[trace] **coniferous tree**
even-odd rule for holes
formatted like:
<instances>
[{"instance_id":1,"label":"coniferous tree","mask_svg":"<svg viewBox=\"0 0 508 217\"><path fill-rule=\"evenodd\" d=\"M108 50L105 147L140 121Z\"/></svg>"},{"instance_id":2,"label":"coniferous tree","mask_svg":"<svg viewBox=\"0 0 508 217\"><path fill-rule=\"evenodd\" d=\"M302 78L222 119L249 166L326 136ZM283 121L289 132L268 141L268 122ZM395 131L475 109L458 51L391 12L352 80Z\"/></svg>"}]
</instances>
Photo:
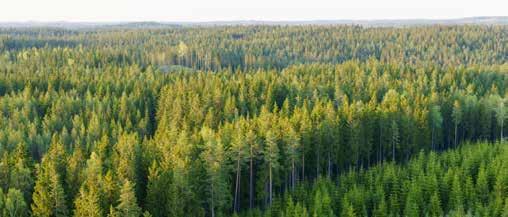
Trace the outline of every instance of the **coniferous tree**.
<instances>
[{"instance_id":1,"label":"coniferous tree","mask_svg":"<svg viewBox=\"0 0 508 217\"><path fill-rule=\"evenodd\" d=\"M435 150L436 146L435 141L436 143L437 132L441 129L443 121L443 118L441 114L440 107L438 106L432 106L429 113L430 117L431 129L432 127L431 134L431 149L434 150Z\"/></svg>"},{"instance_id":2,"label":"coniferous tree","mask_svg":"<svg viewBox=\"0 0 508 217\"><path fill-rule=\"evenodd\" d=\"M258 143L257 138L253 130L248 130L245 136L245 140L249 146L249 208L252 209L254 205L254 163L255 159L258 154L260 148Z\"/></svg>"},{"instance_id":3,"label":"coniferous tree","mask_svg":"<svg viewBox=\"0 0 508 217\"><path fill-rule=\"evenodd\" d=\"M505 198L505 203L504 210L502 215L503 217L507 217L508 215L508 197L506 200Z\"/></svg>"},{"instance_id":4,"label":"coniferous tree","mask_svg":"<svg viewBox=\"0 0 508 217\"><path fill-rule=\"evenodd\" d=\"M269 204L271 204L273 200L273 186L274 172L278 169L279 165L278 159L279 155L279 149L278 147L276 135L271 131L266 132L265 144L264 157L267 165L268 173L268 200Z\"/></svg>"},{"instance_id":5,"label":"coniferous tree","mask_svg":"<svg viewBox=\"0 0 508 217\"><path fill-rule=\"evenodd\" d=\"M27 206L23 195L22 192L16 189L11 188L5 196L4 201L3 199L4 206L4 210L2 215L6 217L25 217L29 216L29 211Z\"/></svg>"},{"instance_id":6,"label":"coniferous tree","mask_svg":"<svg viewBox=\"0 0 508 217\"><path fill-rule=\"evenodd\" d=\"M350 205L357 216L407 215L438 216L449 215L502 216L506 202L505 150L503 141L504 133L506 87L508 31L506 26L434 26L399 28L361 28L357 26L225 26L145 29L145 24L130 24L116 28L58 29L8 28L0 29L0 186L5 194L0 197L0 216L6 215L5 200L10 189L17 189L34 216L92 216L119 215L117 208L121 188L125 181L131 182L138 206L149 216L228 216L236 212L238 216L288 215L287 199L294 199L294 215L313 215L316 205L330 204L335 214L348 214L341 208ZM373 158L382 163L390 154L394 164L373 164ZM322 195L318 200L304 195L315 195L319 188ZM11 201L19 201L19 193L13 193ZM489 144L463 145L484 140ZM324 181L319 177L326 174L332 181ZM204 128L210 129L205 139L202 134ZM429 149L441 152L427 154Z\"/></svg>"},{"instance_id":7,"label":"coniferous tree","mask_svg":"<svg viewBox=\"0 0 508 217\"><path fill-rule=\"evenodd\" d=\"M141 214L141 209L137 204L137 200L135 196L134 187L130 182L131 181L126 180L122 186L120 191L119 202L118 200L119 203L116 208L117 211L119 216L132 217L139 217Z\"/></svg>"},{"instance_id":8,"label":"coniferous tree","mask_svg":"<svg viewBox=\"0 0 508 217\"><path fill-rule=\"evenodd\" d=\"M495 108L496 119L498 124L500 127L500 140L503 140L504 138L503 134L504 128L503 129L505 118L506 120L507 114L505 106L505 101L507 101L503 98L499 97L496 104L497 104Z\"/></svg>"},{"instance_id":9,"label":"coniferous tree","mask_svg":"<svg viewBox=\"0 0 508 217\"><path fill-rule=\"evenodd\" d=\"M102 167L102 163L99 157L93 152L87 162L86 175L87 178L80 188L78 196L75 201L75 207L74 216L77 217L86 217L84 216L97 217L105 215L103 209L101 206L101 191Z\"/></svg>"},{"instance_id":10,"label":"coniferous tree","mask_svg":"<svg viewBox=\"0 0 508 217\"><path fill-rule=\"evenodd\" d=\"M353 205L346 199L345 198L342 202L342 209L341 216L348 217L355 217L357 216L354 209Z\"/></svg>"},{"instance_id":11,"label":"coniferous tree","mask_svg":"<svg viewBox=\"0 0 508 217\"><path fill-rule=\"evenodd\" d=\"M440 198L437 192L434 192L431 197L430 200L430 204L428 212L429 212L430 216L436 217L441 216L443 216L442 208L441 205Z\"/></svg>"},{"instance_id":12,"label":"coniferous tree","mask_svg":"<svg viewBox=\"0 0 508 217\"><path fill-rule=\"evenodd\" d=\"M205 128L201 130L201 135L204 143L204 150L201 154L207 166L207 179L209 195L208 194L209 202L209 209L212 217L221 216L225 206L226 202L225 193L226 191L225 172L221 165L224 161L224 153L222 145L220 141L217 141L211 129Z\"/></svg>"},{"instance_id":13,"label":"coniferous tree","mask_svg":"<svg viewBox=\"0 0 508 217\"><path fill-rule=\"evenodd\" d=\"M452 117L454 125L454 146L456 147L458 144L458 128L462 121L462 108L461 103L457 100L455 100L453 104L453 108Z\"/></svg>"},{"instance_id":14,"label":"coniferous tree","mask_svg":"<svg viewBox=\"0 0 508 217\"><path fill-rule=\"evenodd\" d=\"M236 173L235 186L234 192L233 211L238 212L240 208L240 199L241 175L241 170L246 150L245 151L244 140L242 133L239 128L236 133L234 133L231 146L232 155L235 162L235 175Z\"/></svg>"},{"instance_id":15,"label":"coniferous tree","mask_svg":"<svg viewBox=\"0 0 508 217\"><path fill-rule=\"evenodd\" d=\"M32 215L44 217L45 216L67 216L69 213L67 206L67 201L62 183L62 179L58 171L64 166L62 161L65 159L63 148L61 144L57 142L58 143L53 143L48 155L44 157L40 166L37 171L37 178L33 195L33 202L31 206L32 210Z\"/></svg>"}]
</instances>

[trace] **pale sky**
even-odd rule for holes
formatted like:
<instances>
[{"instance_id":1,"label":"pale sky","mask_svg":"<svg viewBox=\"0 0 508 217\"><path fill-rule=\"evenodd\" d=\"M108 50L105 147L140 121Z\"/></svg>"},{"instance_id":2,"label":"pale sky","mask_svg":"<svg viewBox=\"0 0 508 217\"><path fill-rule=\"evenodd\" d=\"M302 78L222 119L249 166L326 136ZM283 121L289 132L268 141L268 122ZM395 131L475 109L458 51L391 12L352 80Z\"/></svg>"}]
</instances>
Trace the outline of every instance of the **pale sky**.
<instances>
[{"instance_id":1,"label":"pale sky","mask_svg":"<svg viewBox=\"0 0 508 217\"><path fill-rule=\"evenodd\" d=\"M295 0L0 0L0 22L39 21L62 21L75 22L84 21L88 22L107 21L210 21L245 20L269 20L273 21L351 19L411 19L420 18L433 19L454 18L478 16L508 16L508 0L309 0L305 1Z\"/></svg>"}]
</instances>

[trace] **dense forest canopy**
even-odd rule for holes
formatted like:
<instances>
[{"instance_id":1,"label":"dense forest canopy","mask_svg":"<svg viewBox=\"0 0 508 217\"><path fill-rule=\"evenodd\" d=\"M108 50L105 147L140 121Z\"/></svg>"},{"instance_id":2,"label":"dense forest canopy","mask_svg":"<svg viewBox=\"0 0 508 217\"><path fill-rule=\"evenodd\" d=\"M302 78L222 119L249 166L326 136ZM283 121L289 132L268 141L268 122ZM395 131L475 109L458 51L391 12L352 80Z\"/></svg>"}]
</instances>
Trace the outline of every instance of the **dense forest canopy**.
<instances>
[{"instance_id":1,"label":"dense forest canopy","mask_svg":"<svg viewBox=\"0 0 508 217\"><path fill-rule=\"evenodd\" d=\"M358 26L244 26L180 27L157 29L133 29L111 28L73 30L54 28L0 28L0 216L175 216L361 216L508 216L508 155L506 143L501 142L507 131L505 127L508 79L508 26L439 26L396 28L366 28Z\"/></svg>"},{"instance_id":2,"label":"dense forest canopy","mask_svg":"<svg viewBox=\"0 0 508 217\"><path fill-rule=\"evenodd\" d=\"M317 62L335 64L354 59L364 62L372 58L388 63L402 63L421 66L491 65L506 63L508 56L508 26L449 26L390 28L366 28L359 26L305 26L247 26L197 27L141 30L135 29L102 29L98 30L34 29L0 29L0 50L14 52L8 57L12 60L19 60L14 54L25 50L29 56L35 49L42 53L50 48L61 49L65 48L72 49L65 57L75 60L77 64L90 67L97 67L101 65L129 65L136 64L142 67L151 66L182 65L205 70L217 70L226 68L241 69L250 69L267 68L282 69L292 64ZM47 55L58 55L54 53Z\"/></svg>"}]
</instances>

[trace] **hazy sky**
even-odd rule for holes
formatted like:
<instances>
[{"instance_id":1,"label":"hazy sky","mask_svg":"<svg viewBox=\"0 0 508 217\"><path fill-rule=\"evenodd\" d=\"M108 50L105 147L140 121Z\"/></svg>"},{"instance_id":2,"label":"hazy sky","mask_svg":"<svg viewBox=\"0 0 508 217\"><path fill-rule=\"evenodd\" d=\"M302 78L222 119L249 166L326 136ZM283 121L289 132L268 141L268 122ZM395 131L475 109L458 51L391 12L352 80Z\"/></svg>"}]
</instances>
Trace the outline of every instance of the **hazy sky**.
<instances>
[{"instance_id":1,"label":"hazy sky","mask_svg":"<svg viewBox=\"0 0 508 217\"><path fill-rule=\"evenodd\" d=\"M434 19L479 16L508 16L508 0L371 0L309 0L305 1L293 0L0 0L0 21L137 21L206 21L229 20L305 20L328 19L399 19L422 18Z\"/></svg>"}]
</instances>

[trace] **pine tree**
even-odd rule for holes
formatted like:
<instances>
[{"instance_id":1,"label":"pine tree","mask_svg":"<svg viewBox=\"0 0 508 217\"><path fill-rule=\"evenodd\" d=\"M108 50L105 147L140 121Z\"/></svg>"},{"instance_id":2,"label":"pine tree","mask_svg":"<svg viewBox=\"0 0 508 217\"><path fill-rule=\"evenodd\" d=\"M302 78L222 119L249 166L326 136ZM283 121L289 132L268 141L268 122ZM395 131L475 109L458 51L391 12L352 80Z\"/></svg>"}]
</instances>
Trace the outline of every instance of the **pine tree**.
<instances>
[{"instance_id":1,"label":"pine tree","mask_svg":"<svg viewBox=\"0 0 508 217\"><path fill-rule=\"evenodd\" d=\"M399 140L399 130L398 125L396 121L392 121L391 126L391 131L392 139L391 137L392 153L392 161L394 161L395 163L396 157L396 147L398 146Z\"/></svg>"},{"instance_id":2,"label":"pine tree","mask_svg":"<svg viewBox=\"0 0 508 217\"><path fill-rule=\"evenodd\" d=\"M142 217L152 217L152 215L147 211L143 212L143 213Z\"/></svg>"},{"instance_id":3,"label":"pine tree","mask_svg":"<svg viewBox=\"0 0 508 217\"><path fill-rule=\"evenodd\" d=\"M116 179L113 175L113 172L109 169L101 180L102 196L102 203L101 207L105 210L107 210L107 207L111 207L114 203L115 205L118 197L119 191L119 187Z\"/></svg>"},{"instance_id":4,"label":"pine tree","mask_svg":"<svg viewBox=\"0 0 508 217\"><path fill-rule=\"evenodd\" d=\"M78 147L74 150L73 154L69 158L66 169L66 176L65 183L68 188L68 192L66 192L69 197L67 198L75 198L79 191L80 185L83 181L83 176L82 172L86 166L86 159L83 155L82 149Z\"/></svg>"},{"instance_id":5,"label":"pine tree","mask_svg":"<svg viewBox=\"0 0 508 217\"><path fill-rule=\"evenodd\" d=\"M35 184L34 192L32 197L33 201L31 205L33 216L41 217L58 216L67 216L68 214L67 202L66 197L62 183L63 182L58 171L62 171L58 169L65 167L62 158L66 159L63 155L63 149L62 145L58 143L54 143L48 154L43 159L40 166L37 170L37 180Z\"/></svg>"},{"instance_id":6,"label":"pine tree","mask_svg":"<svg viewBox=\"0 0 508 217\"><path fill-rule=\"evenodd\" d=\"M119 217L118 211L117 211L111 206L110 205L109 214L108 212L107 217Z\"/></svg>"},{"instance_id":7,"label":"pine tree","mask_svg":"<svg viewBox=\"0 0 508 217\"><path fill-rule=\"evenodd\" d=\"M404 210L404 216L409 217L415 217L420 216L418 204L418 193L416 193L415 186L410 186L410 188L405 200L406 202Z\"/></svg>"},{"instance_id":8,"label":"pine tree","mask_svg":"<svg viewBox=\"0 0 508 217\"><path fill-rule=\"evenodd\" d=\"M343 217L356 217L356 214L353 205L349 201L348 199L344 199L342 202L342 211L340 216ZM319 217L315 215L314 217Z\"/></svg>"},{"instance_id":9,"label":"pine tree","mask_svg":"<svg viewBox=\"0 0 508 217\"><path fill-rule=\"evenodd\" d=\"M313 216L322 217L332 217L334 216L332 206L332 202L328 192L325 190L317 189L317 191L315 194L314 199L313 212Z\"/></svg>"},{"instance_id":10,"label":"pine tree","mask_svg":"<svg viewBox=\"0 0 508 217\"><path fill-rule=\"evenodd\" d=\"M87 178L81 187L78 196L75 200L75 206L74 217L99 217L104 215L103 209L101 205L102 204L101 197L102 191L101 193L102 166L102 162L98 156L93 151L90 158L87 162L86 175Z\"/></svg>"},{"instance_id":11,"label":"pine tree","mask_svg":"<svg viewBox=\"0 0 508 217\"><path fill-rule=\"evenodd\" d=\"M99 217L103 216L103 212L101 207L100 194L97 188L88 185L84 185L80 190L79 194L75 201L75 208L74 217Z\"/></svg>"},{"instance_id":12,"label":"pine tree","mask_svg":"<svg viewBox=\"0 0 508 217\"><path fill-rule=\"evenodd\" d=\"M296 163L299 159L300 139L295 130L291 127L288 128L290 129L285 129L286 133L284 136L285 143L286 147L286 152L290 160L290 168L291 166L290 173L290 185L292 189L294 189L296 185Z\"/></svg>"},{"instance_id":13,"label":"pine tree","mask_svg":"<svg viewBox=\"0 0 508 217\"><path fill-rule=\"evenodd\" d=\"M12 161L14 161L14 165L12 165L9 183L9 188L13 188L18 189L23 192L26 200L30 200L30 193L32 190L34 182L32 176L32 172L29 166L29 157L27 156L27 152L26 148L25 143L21 143L17 145L15 153L14 153Z\"/></svg>"},{"instance_id":14,"label":"pine tree","mask_svg":"<svg viewBox=\"0 0 508 217\"><path fill-rule=\"evenodd\" d=\"M147 194L145 201L146 205L146 209L155 216L166 216L170 211L168 205L170 204L169 199L169 191L170 185L169 180L169 176L166 171L162 171L161 167L154 161L149 169L148 177Z\"/></svg>"},{"instance_id":15,"label":"pine tree","mask_svg":"<svg viewBox=\"0 0 508 217\"><path fill-rule=\"evenodd\" d=\"M233 135L233 137L231 147L231 155L232 155L235 162L235 171L236 175L235 184L233 207L233 210L236 212L240 211L240 198L241 174L241 170L246 151L245 146L244 136L242 134L241 129L237 126L236 131Z\"/></svg>"},{"instance_id":16,"label":"pine tree","mask_svg":"<svg viewBox=\"0 0 508 217\"><path fill-rule=\"evenodd\" d=\"M457 100L456 99L453 105L452 117L454 125L454 146L457 147L458 141L458 127L460 123L461 125L462 119L462 108L460 102Z\"/></svg>"},{"instance_id":17,"label":"pine tree","mask_svg":"<svg viewBox=\"0 0 508 217\"><path fill-rule=\"evenodd\" d=\"M225 197L227 185L226 180L222 166L224 159L224 151L222 145L222 143L217 141L214 134L212 130L208 128L204 128L201 130L201 134L204 144L204 149L202 153L201 152L201 157L206 164L207 182L209 186L207 189L210 194L206 196L209 198L208 202L210 206L209 209L212 217L216 217L216 213L220 216L226 201Z\"/></svg>"},{"instance_id":18,"label":"pine tree","mask_svg":"<svg viewBox=\"0 0 508 217\"><path fill-rule=\"evenodd\" d=\"M278 161L279 155L279 150L275 133L270 130L266 133L265 144L264 157L267 164L268 169L269 181L268 186L269 200L268 200L270 205L271 204L273 200L273 176L274 170L278 169L279 165Z\"/></svg>"},{"instance_id":19,"label":"pine tree","mask_svg":"<svg viewBox=\"0 0 508 217\"><path fill-rule=\"evenodd\" d=\"M0 188L0 214L2 214L3 216L5 205L5 196L3 192L2 188Z\"/></svg>"},{"instance_id":20,"label":"pine tree","mask_svg":"<svg viewBox=\"0 0 508 217\"><path fill-rule=\"evenodd\" d=\"M258 154L260 148L254 131L250 129L249 129L246 134L245 139L246 142L249 146L249 209L252 209L254 206L254 161Z\"/></svg>"},{"instance_id":21,"label":"pine tree","mask_svg":"<svg viewBox=\"0 0 508 217\"><path fill-rule=\"evenodd\" d=\"M382 190L379 194L379 201L375 206L375 208L373 212L373 216L376 217L386 217L388 213L387 207L385 199L385 196L383 191Z\"/></svg>"},{"instance_id":22,"label":"pine tree","mask_svg":"<svg viewBox=\"0 0 508 217\"><path fill-rule=\"evenodd\" d=\"M442 209L439 195L436 190L436 192L433 193L430 199L430 202L428 211L430 216L434 217L438 217L443 216L443 212Z\"/></svg>"},{"instance_id":23,"label":"pine tree","mask_svg":"<svg viewBox=\"0 0 508 217\"><path fill-rule=\"evenodd\" d=\"M504 98L498 97L497 104L494 110L495 110L496 118L497 122L500 127L500 140L503 141L504 137L503 133L504 129L504 122L507 117L507 112L505 106L505 102L506 100Z\"/></svg>"},{"instance_id":24,"label":"pine tree","mask_svg":"<svg viewBox=\"0 0 508 217\"><path fill-rule=\"evenodd\" d=\"M139 172L138 170L139 160L139 146L137 136L134 134L122 134L119 138L117 143L115 147L115 165L116 173L118 176L119 180L123 181L128 180L132 182L136 182L138 181L137 177Z\"/></svg>"},{"instance_id":25,"label":"pine tree","mask_svg":"<svg viewBox=\"0 0 508 217\"><path fill-rule=\"evenodd\" d=\"M9 188L9 184L10 168L10 162L9 164L10 158L8 152L3 152L2 156L0 160L0 189L5 189Z\"/></svg>"},{"instance_id":26,"label":"pine tree","mask_svg":"<svg viewBox=\"0 0 508 217\"><path fill-rule=\"evenodd\" d=\"M4 203L5 208L4 212L2 216L9 217L25 217L29 216L29 211L27 206L22 192L16 189L15 189L10 188L5 196ZM1 208L0 210L0 215L1 213Z\"/></svg>"},{"instance_id":27,"label":"pine tree","mask_svg":"<svg viewBox=\"0 0 508 217\"><path fill-rule=\"evenodd\" d=\"M449 204L450 209L455 210L463 210L464 208L464 199L462 190L462 186L460 176L456 173L454 176L452 183L451 190L449 198L450 199Z\"/></svg>"},{"instance_id":28,"label":"pine tree","mask_svg":"<svg viewBox=\"0 0 508 217\"><path fill-rule=\"evenodd\" d=\"M126 180L122 186L120 193L119 203L116 208L117 212L118 210L118 215L124 217L139 217L141 214L141 209L137 204L137 200L134 191L134 186L129 182L131 181Z\"/></svg>"},{"instance_id":29,"label":"pine tree","mask_svg":"<svg viewBox=\"0 0 508 217\"><path fill-rule=\"evenodd\" d=\"M486 169L484 164L482 164L479 169L479 170L476 182L476 188L478 199L478 201L482 204L486 204L488 201L489 194L488 177Z\"/></svg>"},{"instance_id":30,"label":"pine tree","mask_svg":"<svg viewBox=\"0 0 508 217\"><path fill-rule=\"evenodd\" d=\"M32 199L33 201L31 207L33 216L38 217L49 217L53 215L53 208L51 202L51 197L49 188L50 184L50 179L48 175L45 171L47 169L40 169L39 167L38 174Z\"/></svg>"},{"instance_id":31,"label":"pine tree","mask_svg":"<svg viewBox=\"0 0 508 217\"><path fill-rule=\"evenodd\" d=\"M67 207L67 202L65 193L59 179L59 176L55 175L51 177L50 178L50 195L52 196L53 202L54 203L53 208L54 216L58 217L61 216L68 216L69 212L68 208Z\"/></svg>"},{"instance_id":32,"label":"pine tree","mask_svg":"<svg viewBox=\"0 0 508 217\"><path fill-rule=\"evenodd\" d=\"M440 107L436 105L435 105L431 107L429 115L430 115L431 131L431 149L434 150L436 149L436 143L435 145L437 131L441 129L443 121L443 118L441 114Z\"/></svg>"},{"instance_id":33,"label":"pine tree","mask_svg":"<svg viewBox=\"0 0 508 217\"><path fill-rule=\"evenodd\" d=\"M504 211L503 212L502 217L508 217L508 198L506 198L505 201Z\"/></svg>"},{"instance_id":34,"label":"pine tree","mask_svg":"<svg viewBox=\"0 0 508 217\"><path fill-rule=\"evenodd\" d=\"M284 210L282 215L280 216L289 217L297 216L295 205L293 202L292 198L286 195L287 198L286 199L285 210Z\"/></svg>"}]
</instances>

